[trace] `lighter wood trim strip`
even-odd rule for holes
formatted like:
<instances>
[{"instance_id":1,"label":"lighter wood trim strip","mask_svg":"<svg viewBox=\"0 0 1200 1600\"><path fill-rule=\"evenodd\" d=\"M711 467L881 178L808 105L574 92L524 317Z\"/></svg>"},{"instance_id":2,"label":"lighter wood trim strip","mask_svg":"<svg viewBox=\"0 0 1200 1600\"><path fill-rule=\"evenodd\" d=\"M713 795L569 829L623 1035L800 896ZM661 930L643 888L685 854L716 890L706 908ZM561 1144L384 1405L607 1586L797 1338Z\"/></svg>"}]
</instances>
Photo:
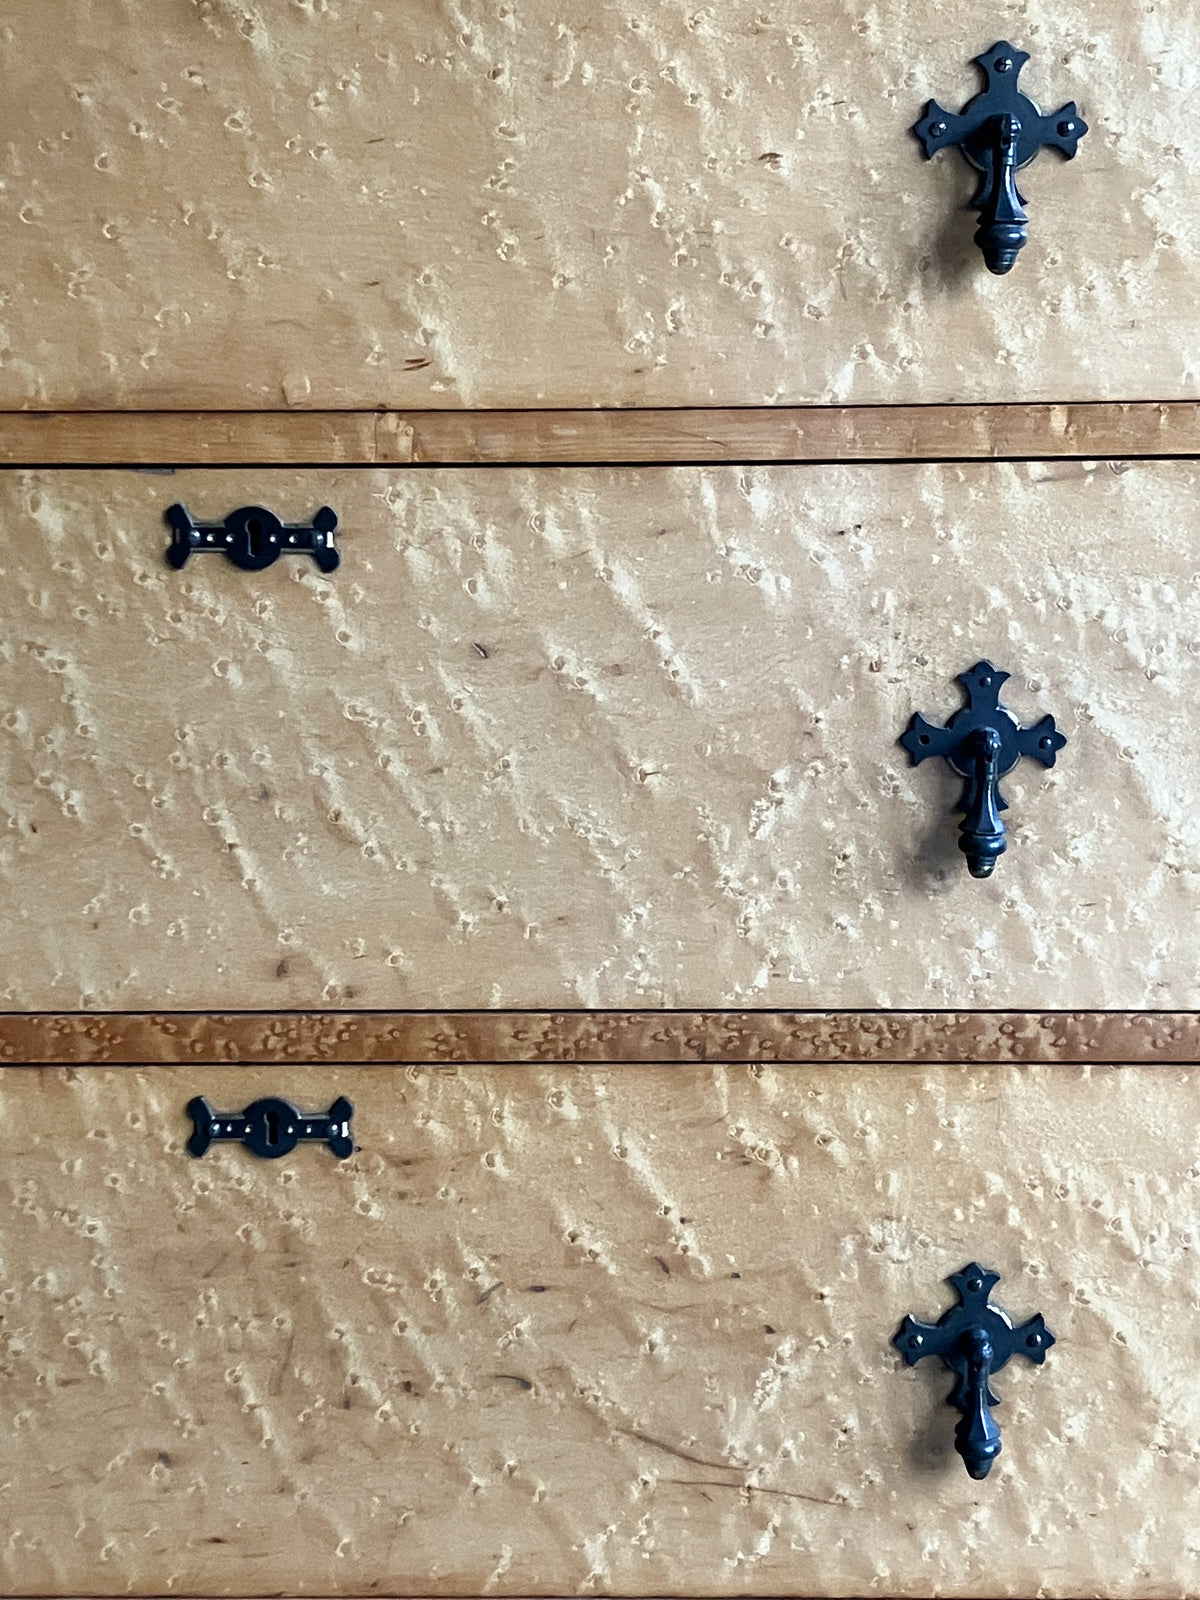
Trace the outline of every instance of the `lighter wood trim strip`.
<instances>
[{"instance_id":1,"label":"lighter wood trim strip","mask_svg":"<svg viewBox=\"0 0 1200 1600\"><path fill-rule=\"evenodd\" d=\"M0 412L0 465L391 465L713 463L747 461L876 461L914 459L1001 459L1200 455L1200 402L1034 404L627 410L344 412Z\"/></svg>"},{"instance_id":2,"label":"lighter wood trim strip","mask_svg":"<svg viewBox=\"0 0 1200 1600\"><path fill-rule=\"evenodd\" d=\"M6 1065L297 1063L361 1065L572 1062L592 1064L730 1062L924 1062L1176 1064L1200 1062L1200 1014L1154 1012L611 1012L495 1012L118 1013L0 1014L0 1060Z\"/></svg>"}]
</instances>

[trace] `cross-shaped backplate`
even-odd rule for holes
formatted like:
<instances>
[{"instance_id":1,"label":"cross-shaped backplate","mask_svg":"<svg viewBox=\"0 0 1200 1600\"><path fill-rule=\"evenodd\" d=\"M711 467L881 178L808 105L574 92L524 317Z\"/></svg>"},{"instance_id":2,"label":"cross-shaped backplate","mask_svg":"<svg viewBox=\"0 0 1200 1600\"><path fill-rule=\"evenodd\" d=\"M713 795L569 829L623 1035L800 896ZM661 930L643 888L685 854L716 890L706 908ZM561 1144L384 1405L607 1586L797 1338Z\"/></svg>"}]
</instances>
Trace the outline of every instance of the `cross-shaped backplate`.
<instances>
[{"instance_id":1,"label":"cross-shaped backplate","mask_svg":"<svg viewBox=\"0 0 1200 1600\"><path fill-rule=\"evenodd\" d=\"M1073 101L1051 115L1043 115L1037 105L1017 87L1020 73L1030 57L1007 41L1001 41L975 59L985 78L985 88L957 114L948 112L933 99L927 103L924 114L913 129L928 159L947 147L960 146L965 156L983 175L971 206L983 211L993 196L995 138L988 130L993 118L1014 115L1020 125L1016 164L1019 169L1029 164L1044 146L1055 148L1067 159L1075 157L1079 140L1089 131Z\"/></svg>"}]
</instances>

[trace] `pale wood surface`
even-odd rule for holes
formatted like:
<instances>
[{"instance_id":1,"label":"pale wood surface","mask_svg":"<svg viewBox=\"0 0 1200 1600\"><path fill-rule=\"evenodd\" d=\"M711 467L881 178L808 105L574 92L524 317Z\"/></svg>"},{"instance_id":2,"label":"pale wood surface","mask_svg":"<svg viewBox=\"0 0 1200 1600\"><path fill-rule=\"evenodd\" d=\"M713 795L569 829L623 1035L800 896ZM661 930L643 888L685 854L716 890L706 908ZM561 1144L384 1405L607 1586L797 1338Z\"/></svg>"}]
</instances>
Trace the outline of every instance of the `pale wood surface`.
<instances>
[{"instance_id":1,"label":"pale wood surface","mask_svg":"<svg viewBox=\"0 0 1200 1600\"><path fill-rule=\"evenodd\" d=\"M1196 1013L1130 1012L646 1012L340 1012L0 1014L0 1058L5 1065L214 1063L283 1064L615 1063L776 1062L1038 1062L1178 1065L1200 1062L1200 1017Z\"/></svg>"},{"instance_id":2,"label":"pale wood surface","mask_svg":"<svg viewBox=\"0 0 1200 1600\"><path fill-rule=\"evenodd\" d=\"M750 0L561 7L557 0L465 8L426 0L385 7L129 0L65 9L38 0L8 0L0 46L6 92L0 109L6 285L0 328L0 405L46 407L573 406L1196 398L1200 131L1194 109L1200 18L1188 0L1138 7L1115 0L961 0L953 9L893 0L863 8L825 2L794 16ZM972 173L956 151L927 164L909 130L931 95L957 110L979 85L971 59L1006 33L1033 55L1022 84L1049 111L1074 98L1092 129L1072 164L1046 153L1025 175L1032 239L1011 278L990 279L973 244Z\"/></svg>"},{"instance_id":3,"label":"pale wood surface","mask_svg":"<svg viewBox=\"0 0 1200 1600\"><path fill-rule=\"evenodd\" d=\"M1122 404L1099 402L1061 405L774 407L610 411L222 412L0 413L0 462L10 465L165 464L539 464L756 461L871 461L903 459L1122 457L1200 454L1200 406L1187 402Z\"/></svg>"},{"instance_id":4,"label":"pale wood surface","mask_svg":"<svg viewBox=\"0 0 1200 1600\"><path fill-rule=\"evenodd\" d=\"M2 1584L8 1594L616 1594L1180 1596L1199 1592L1196 1199L1200 1077L1187 1070L969 1066L926 1068L645 1068L40 1070L0 1074L4 1435ZM940 1280L976 1257L1004 1275L995 1299L1018 1319L1041 1310L1059 1341L1040 1370L1015 1361L996 1380L1005 1448L986 1485L971 1483L954 1454L946 1372L903 1369L888 1341L906 1312L934 1318L952 1299ZM195 1162L184 1152L186 1100L197 1092L230 1111L265 1093L290 1094L312 1110L348 1093L360 1150L343 1164L313 1145L273 1163L226 1144Z\"/></svg>"},{"instance_id":5,"label":"pale wood surface","mask_svg":"<svg viewBox=\"0 0 1200 1600\"><path fill-rule=\"evenodd\" d=\"M433 471L10 472L1 482L0 628L0 797L9 820L0 847L2 1000L6 1010L469 1007L1187 1009L1200 1002L1194 962L1200 829L1194 802L1199 690L1196 466L1064 463L1022 465ZM1007 780L1013 847L990 883L969 881L954 843L956 786L946 768L912 770L895 740L915 709L945 717L960 703L953 676L986 654L1014 673L1006 699L1026 722L1051 710L1072 740L1052 774L1027 763ZM297 520L327 501L341 514L343 563L331 580L297 557L254 575L201 555L179 574L164 564L163 507L178 498L206 517L258 500Z\"/></svg>"}]
</instances>

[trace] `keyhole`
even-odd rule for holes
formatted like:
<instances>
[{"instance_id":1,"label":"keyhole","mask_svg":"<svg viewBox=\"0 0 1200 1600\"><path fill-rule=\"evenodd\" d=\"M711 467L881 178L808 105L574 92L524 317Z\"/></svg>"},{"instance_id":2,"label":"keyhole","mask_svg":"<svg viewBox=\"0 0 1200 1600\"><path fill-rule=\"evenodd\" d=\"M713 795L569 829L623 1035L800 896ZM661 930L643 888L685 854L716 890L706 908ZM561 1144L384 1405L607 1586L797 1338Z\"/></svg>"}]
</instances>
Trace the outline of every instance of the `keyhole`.
<instances>
[{"instance_id":1,"label":"keyhole","mask_svg":"<svg viewBox=\"0 0 1200 1600\"><path fill-rule=\"evenodd\" d=\"M246 527L249 554L254 558L260 557L262 546L262 535L263 525L261 519L257 517L252 517L247 520Z\"/></svg>"},{"instance_id":2,"label":"keyhole","mask_svg":"<svg viewBox=\"0 0 1200 1600\"><path fill-rule=\"evenodd\" d=\"M264 1117L267 1142L271 1147L279 1143L280 1121L279 1113L273 1110L267 1110Z\"/></svg>"}]
</instances>

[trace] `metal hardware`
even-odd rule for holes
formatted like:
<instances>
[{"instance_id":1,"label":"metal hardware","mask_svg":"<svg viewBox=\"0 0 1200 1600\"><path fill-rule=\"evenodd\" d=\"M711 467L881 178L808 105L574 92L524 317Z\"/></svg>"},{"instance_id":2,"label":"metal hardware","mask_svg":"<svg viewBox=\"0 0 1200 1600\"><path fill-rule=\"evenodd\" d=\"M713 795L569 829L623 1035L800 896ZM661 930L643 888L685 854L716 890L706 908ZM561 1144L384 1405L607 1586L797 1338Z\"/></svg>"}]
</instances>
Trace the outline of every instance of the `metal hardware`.
<instances>
[{"instance_id":1,"label":"metal hardware","mask_svg":"<svg viewBox=\"0 0 1200 1600\"><path fill-rule=\"evenodd\" d=\"M946 1280L957 1290L961 1303L946 1312L935 1326L908 1315L892 1341L910 1367L928 1355L939 1355L957 1377L947 1403L963 1413L955 1428L956 1449L973 1479L984 1479L1002 1448L1000 1429L989 1408L1000 1403L989 1387L992 1375L1000 1371L1014 1354L1021 1354L1039 1366L1056 1340L1039 1313L1015 1329L1008 1315L990 1303L989 1294L1001 1276L972 1263Z\"/></svg>"},{"instance_id":2,"label":"metal hardware","mask_svg":"<svg viewBox=\"0 0 1200 1600\"><path fill-rule=\"evenodd\" d=\"M186 1108L195 1125L187 1147L193 1157L202 1157L214 1141L240 1141L257 1156L272 1159L289 1155L301 1141L324 1142L338 1158L346 1158L354 1152L354 1143L349 1128L354 1106L346 1097L338 1097L325 1114L302 1114L290 1101L271 1096L255 1101L242 1112L228 1113L215 1111L205 1097L194 1097Z\"/></svg>"},{"instance_id":3,"label":"metal hardware","mask_svg":"<svg viewBox=\"0 0 1200 1600\"><path fill-rule=\"evenodd\" d=\"M172 504L163 515L174 536L165 556L174 568L181 569L194 551L221 551L232 563L245 570L260 570L271 565L283 554L310 554L322 572L331 573L341 560L332 540L339 521L332 509L324 505L316 512L310 525L285 524L269 510L256 506L243 507L229 514L221 523L197 523L182 504Z\"/></svg>"},{"instance_id":4,"label":"metal hardware","mask_svg":"<svg viewBox=\"0 0 1200 1600\"><path fill-rule=\"evenodd\" d=\"M907 750L915 767L931 756L943 756L966 784L958 808L963 814L958 843L973 878L988 878L1007 847L1006 829L999 813L1009 808L999 789L999 780L1026 755L1048 768L1055 766L1057 752L1068 742L1049 714L1031 728L1022 728L1006 707L999 705L999 689L1011 676L983 660L956 679L965 687L968 704L952 715L944 728L938 728L916 712L898 742Z\"/></svg>"},{"instance_id":5,"label":"metal hardware","mask_svg":"<svg viewBox=\"0 0 1200 1600\"><path fill-rule=\"evenodd\" d=\"M1030 163L1045 145L1057 149L1067 159L1075 157L1079 140L1089 131L1073 101L1047 117L1018 87L1019 74L1030 56L1004 40L974 59L982 69L986 87L955 116L931 99L913 130L930 160L941 149L959 145L966 159L983 174L971 206L981 214L975 238L989 271L1000 276L1011 270L1028 237L1024 198L1016 185L1015 172Z\"/></svg>"}]
</instances>

